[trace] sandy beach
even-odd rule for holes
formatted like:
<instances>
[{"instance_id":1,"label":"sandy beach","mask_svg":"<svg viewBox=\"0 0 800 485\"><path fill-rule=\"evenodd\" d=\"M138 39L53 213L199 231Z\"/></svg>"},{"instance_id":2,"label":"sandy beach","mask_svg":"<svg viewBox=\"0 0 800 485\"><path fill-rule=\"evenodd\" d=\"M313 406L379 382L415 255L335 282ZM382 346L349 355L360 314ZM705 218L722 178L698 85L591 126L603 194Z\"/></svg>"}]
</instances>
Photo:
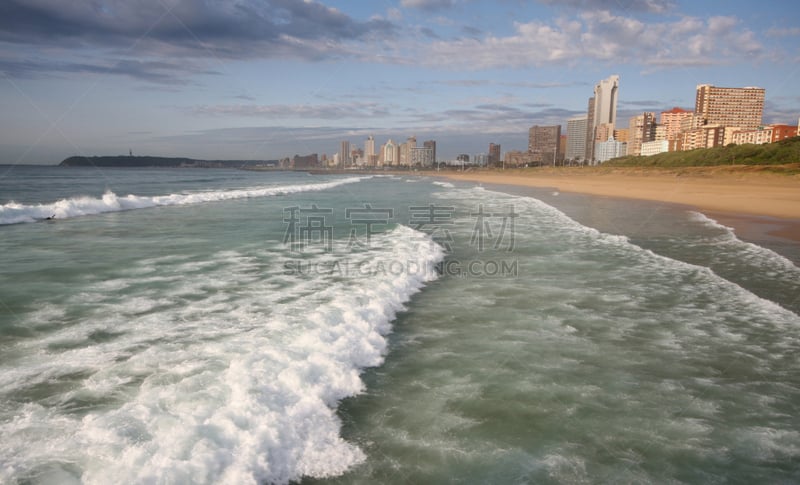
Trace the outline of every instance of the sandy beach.
<instances>
[{"instance_id":1,"label":"sandy beach","mask_svg":"<svg viewBox=\"0 0 800 485\"><path fill-rule=\"evenodd\" d=\"M800 176L769 173L757 167L717 167L662 170L649 168L599 168L543 168L539 169L453 172L438 172L437 174L451 179L491 184L499 184L546 188L562 192L574 192L602 196L657 201L691 206L729 221L737 226L759 224L769 235L800 241Z\"/></svg>"}]
</instances>

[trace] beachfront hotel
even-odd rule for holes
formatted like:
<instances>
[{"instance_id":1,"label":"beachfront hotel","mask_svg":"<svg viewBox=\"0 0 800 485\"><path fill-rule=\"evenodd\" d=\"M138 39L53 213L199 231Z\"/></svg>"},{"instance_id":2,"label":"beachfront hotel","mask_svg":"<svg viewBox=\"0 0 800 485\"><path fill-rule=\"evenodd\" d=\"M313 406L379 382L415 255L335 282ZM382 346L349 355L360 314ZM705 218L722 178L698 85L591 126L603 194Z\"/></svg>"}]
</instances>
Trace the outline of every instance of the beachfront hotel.
<instances>
[{"instance_id":1,"label":"beachfront hotel","mask_svg":"<svg viewBox=\"0 0 800 485\"><path fill-rule=\"evenodd\" d=\"M756 129L762 124L762 120L765 96L765 89L756 87L733 88L719 87L707 84L697 85L695 113L702 118L704 125L718 125L730 127L735 127L748 130Z\"/></svg>"}]
</instances>

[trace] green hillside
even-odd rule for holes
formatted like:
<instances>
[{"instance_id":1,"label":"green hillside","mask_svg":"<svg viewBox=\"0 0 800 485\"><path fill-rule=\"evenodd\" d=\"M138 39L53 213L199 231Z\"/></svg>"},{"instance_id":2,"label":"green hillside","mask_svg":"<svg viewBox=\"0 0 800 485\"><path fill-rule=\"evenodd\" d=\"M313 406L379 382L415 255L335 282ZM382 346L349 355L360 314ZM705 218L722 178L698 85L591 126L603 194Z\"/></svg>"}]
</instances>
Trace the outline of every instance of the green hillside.
<instances>
[{"instance_id":1,"label":"green hillside","mask_svg":"<svg viewBox=\"0 0 800 485\"><path fill-rule=\"evenodd\" d=\"M629 167L679 167L702 166L739 165L779 165L800 163L800 136L770 144L760 145L746 144L678 152L670 152L647 157L639 156L628 156L605 161L604 166Z\"/></svg>"}]
</instances>

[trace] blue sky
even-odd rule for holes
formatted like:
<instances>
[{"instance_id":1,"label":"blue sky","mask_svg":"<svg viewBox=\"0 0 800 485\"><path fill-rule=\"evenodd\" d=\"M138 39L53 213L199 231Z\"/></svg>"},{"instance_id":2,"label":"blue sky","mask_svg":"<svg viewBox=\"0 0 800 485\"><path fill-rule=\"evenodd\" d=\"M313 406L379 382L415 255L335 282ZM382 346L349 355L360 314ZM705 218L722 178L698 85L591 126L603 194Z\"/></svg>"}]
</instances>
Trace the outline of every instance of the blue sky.
<instances>
[{"instance_id":1,"label":"blue sky","mask_svg":"<svg viewBox=\"0 0 800 485\"><path fill-rule=\"evenodd\" d=\"M0 4L0 163L56 163L68 156L128 153L213 159L272 159L297 154L334 153L344 138L361 147L369 134L379 143L415 135L418 140L436 139L440 157L487 152L489 142L500 142L505 150L527 148L527 129L534 124L566 124L567 118L584 112L594 83L614 73L620 76L618 124L640 111L661 111L676 106L693 109L696 84L766 87L765 123L797 123L800 112L800 3L783 1L573 0L497 0L492 2L463 0L346 1L338 0L235 0L212 2L193 0L3 0Z\"/></svg>"}]
</instances>

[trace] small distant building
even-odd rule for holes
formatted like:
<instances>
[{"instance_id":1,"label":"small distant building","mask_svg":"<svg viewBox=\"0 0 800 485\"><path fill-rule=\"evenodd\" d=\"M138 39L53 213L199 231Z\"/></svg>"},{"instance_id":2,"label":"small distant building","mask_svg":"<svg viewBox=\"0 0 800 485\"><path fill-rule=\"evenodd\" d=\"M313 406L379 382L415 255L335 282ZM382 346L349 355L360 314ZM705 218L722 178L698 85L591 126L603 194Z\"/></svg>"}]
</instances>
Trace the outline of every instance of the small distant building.
<instances>
[{"instance_id":1,"label":"small distant building","mask_svg":"<svg viewBox=\"0 0 800 485\"><path fill-rule=\"evenodd\" d=\"M734 133L732 138L731 143L738 145L747 144L767 144L771 142L772 136L772 130L760 128L759 129L749 130L741 130Z\"/></svg>"},{"instance_id":2,"label":"small distant building","mask_svg":"<svg viewBox=\"0 0 800 485\"><path fill-rule=\"evenodd\" d=\"M613 138L618 141L623 142L628 142L629 140L629 128L620 128L614 130L614 134Z\"/></svg>"},{"instance_id":3,"label":"small distant building","mask_svg":"<svg viewBox=\"0 0 800 485\"><path fill-rule=\"evenodd\" d=\"M678 138L682 129L682 124L684 120L691 119L694 114L693 111L683 109L678 107L675 107L668 111L661 112L659 126L663 126L665 131L665 136L667 140L674 140Z\"/></svg>"},{"instance_id":4,"label":"small distant building","mask_svg":"<svg viewBox=\"0 0 800 485\"><path fill-rule=\"evenodd\" d=\"M614 129L614 125L607 123L600 123L595 129L595 137L594 139L595 143L607 141L609 138L613 138Z\"/></svg>"},{"instance_id":5,"label":"small distant building","mask_svg":"<svg viewBox=\"0 0 800 485\"><path fill-rule=\"evenodd\" d=\"M343 168L348 167L351 163L351 145L349 141L344 140L340 142L339 159L340 167Z\"/></svg>"},{"instance_id":6,"label":"small distant building","mask_svg":"<svg viewBox=\"0 0 800 485\"><path fill-rule=\"evenodd\" d=\"M534 162L546 165L555 165L556 161L560 159L560 153L561 125L547 126L541 126L535 125L529 129L529 138L528 151L534 155Z\"/></svg>"},{"instance_id":7,"label":"small distant building","mask_svg":"<svg viewBox=\"0 0 800 485\"><path fill-rule=\"evenodd\" d=\"M780 124L773 124L769 125L773 130L772 143L794 137L798 135L798 127L790 125Z\"/></svg>"},{"instance_id":8,"label":"small distant building","mask_svg":"<svg viewBox=\"0 0 800 485\"><path fill-rule=\"evenodd\" d=\"M423 147L431 150L432 152L432 162L434 165L437 161L437 144L435 140L428 140L423 142Z\"/></svg>"},{"instance_id":9,"label":"small distant building","mask_svg":"<svg viewBox=\"0 0 800 485\"><path fill-rule=\"evenodd\" d=\"M627 151L627 143L618 141L610 137L608 140L601 142L597 142L595 146L595 154L597 161L601 163L606 161L626 155Z\"/></svg>"},{"instance_id":10,"label":"small distant building","mask_svg":"<svg viewBox=\"0 0 800 485\"><path fill-rule=\"evenodd\" d=\"M382 154L383 154L382 165L385 166L395 166L399 165L400 155L400 148L398 144L389 139L383 147Z\"/></svg>"},{"instance_id":11,"label":"small distant building","mask_svg":"<svg viewBox=\"0 0 800 485\"><path fill-rule=\"evenodd\" d=\"M489 143L488 164L491 165L497 165L501 160L501 144Z\"/></svg>"},{"instance_id":12,"label":"small distant building","mask_svg":"<svg viewBox=\"0 0 800 485\"><path fill-rule=\"evenodd\" d=\"M522 151L512 150L510 151L506 151L504 155L504 165L506 168L513 167L523 167L531 165L533 163L534 157L532 153L526 151L524 152Z\"/></svg>"},{"instance_id":13,"label":"small distant building","mask_svg":"<svg viewBox=\"0 0 800 485\"><path fill-rule=\"evenodd\" d=\"M665 153L669 151L670 145L669 140L663 139L665 140L658 140L647 142L642 143L641 150L641 156L650 156L655 155L661 153Z\"/></svg>"},{"instance_id":14,"label":"small distant building","mask_svg":"<svg viewBox=\"0 0 800 485\"><path fill-rule=\"evenodd\" d=\"M304 156L295 155L292 160L292 167L296 170L300 170L316 168L319 166L318 153L313 154Z\"/></svg>"},{"instance_id":15,"label":"small distant building","mask_svg":"<svg viewBox=\"0 0 800 485\"><path fill-rule=\"evenodd\" d=\"M432 167L434 164L434 152L432 148L422 146L424 147L412 147L410 150L410 165L417 167Z\"/></svg>"},{"instance_id":16,"label":"small distant building","mask_svg":"<svg viewBox=\"0 0 800 485\"><path fill-rule=\"evenodd\" d=\"M680 142L681 149L685 151L701 148L710 148L718 146L723 146L725 141L725 134L726 130L724 126L714 125L709 125L682 132Z\"/></svg>"},{"instance_id":17,"label":"small distant building","mask_svg":"<svg viewBox=\"0 0 800 485\"><path fill-rule=\"evenodd\" d=\"M641 148L643 143L655 140L656 123L655 114L652 112L645 112L629 119L629 129L628 154L637 156L641 155Z\"/></svg>"}]
</instances>

